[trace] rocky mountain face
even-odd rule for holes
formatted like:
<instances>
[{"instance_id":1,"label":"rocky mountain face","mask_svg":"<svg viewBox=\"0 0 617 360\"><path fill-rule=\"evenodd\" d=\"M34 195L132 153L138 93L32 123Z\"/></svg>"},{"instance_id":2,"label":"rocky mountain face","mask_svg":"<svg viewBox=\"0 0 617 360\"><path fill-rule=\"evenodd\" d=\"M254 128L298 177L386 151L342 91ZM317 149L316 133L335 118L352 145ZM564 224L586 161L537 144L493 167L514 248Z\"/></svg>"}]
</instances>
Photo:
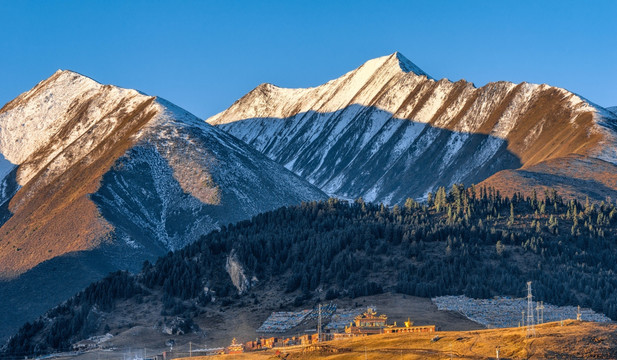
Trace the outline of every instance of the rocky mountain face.
<instances>
[{"instance_id":1,"label":"rocky mountain face","mask_svg":"<svg viewBox=\"0 0 617 360\"><path fill-rule=\"evenodd\" d=\"M145 95L137 91L100 84L84 76L68 71L60 71L5 105L0 111L0 171L1 179L0 276L0 324L0 338L11 327L18 325L71 295L93 280L115 269L138 269L143 261L182 247L213 229L281 206L325 198L323 192L235 138L162 99Z\"/></svg>"},{"instance_id":2,"label":"rocky mountain face","mask_svg":"<svg viewBox=\"0 0 617 360\"><path fill-rule=\"evenodd\" d=\"M339 78L314 88L287 89L268 84L261 85L234 103L231 107L206 121L218 126L332 195L390 203L401 203L407 198L424 198L429 192L454 183L476 184L486 181L505 192L531 190L533 184L539 191L556 186L568 191L571 196L602 200L608 195L617 196L615 181L617 115L567 90L543 84L496 82L478 88L466 81L435 80L397 52L368 62ZM596 169L602 173L602 180L593 180Z\"/></svg>"}]
</instances>

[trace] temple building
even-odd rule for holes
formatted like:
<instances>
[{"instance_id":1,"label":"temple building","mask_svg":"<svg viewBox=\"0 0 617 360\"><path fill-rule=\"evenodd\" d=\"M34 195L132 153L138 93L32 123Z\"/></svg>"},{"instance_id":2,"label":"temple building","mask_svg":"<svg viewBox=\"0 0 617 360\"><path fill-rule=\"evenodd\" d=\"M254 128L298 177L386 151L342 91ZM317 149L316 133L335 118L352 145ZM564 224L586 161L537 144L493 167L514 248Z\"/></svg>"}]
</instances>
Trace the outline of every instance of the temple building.
<instances>
[{"instance_id":1,"label":"temple building","mask_svg":"<svg viewBox=\"0 0 617 360\"><path fill-rule=\"evenodd\" d=\"M237 354L244 353L244 345L240 343L237 342L236 338L233 338L232 342L226 349L226 353L229 354Z\"/></svg>"},{"instance_id":2,"label":"temple building","mask_svg":"<svg viewBox=\"0 0 617 360\"><path fill-rule=\"evenodd\" d=\"M382 330L386 327L387 319L387 315L383 314L379 316L372 308L368 308L367 311L362 314L357 316L351 324L347 327L345 327L345 333L351 334L355 336L360 335L379 334L383 332Z\"/></svg>"},{"instance_id":3,"label":"temple building","mask_svg":"<svg viewBox=\"0 0 617 360\"><path fill-rule=\"evenodd\" d=\"M387 325L387 314L377 315L373 308L368 308L367 311L360 315L358 315L350 325L345 327L345 335L348 336L363 336L375 334L394 333L409 333L432 332L436 331L435 325L413 326L413 322L409 319L404 323L404 327L397 326L396 322L391 325ZM344 336L335 336L335 338L343 338Z\"/></svg>"}]
</instances>

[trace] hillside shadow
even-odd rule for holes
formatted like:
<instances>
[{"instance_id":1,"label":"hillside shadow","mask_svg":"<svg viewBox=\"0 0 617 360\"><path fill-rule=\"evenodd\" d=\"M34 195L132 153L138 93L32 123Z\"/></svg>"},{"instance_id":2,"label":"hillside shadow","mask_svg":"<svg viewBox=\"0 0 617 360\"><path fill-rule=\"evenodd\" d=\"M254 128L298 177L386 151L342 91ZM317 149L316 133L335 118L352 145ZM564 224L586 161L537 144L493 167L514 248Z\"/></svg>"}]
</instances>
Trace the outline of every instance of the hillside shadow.
<instances>
[{"instance_id":1,"label":"hillside shadow","mask_svg":"<svg viewBox=\"0 0 617 360\"><path fill-rule=\"evenodd\" d=\"M363 197L370 201L383 201L389 203L402 203L407 198L422 198L439 187L459 183L469 184L478 183L501 170L520 168L522 164L519 157L508 150L508 141L495 136L450 130L411 120L394 117L392 113L373 106L365 106L354 104L340 110L324 113L313 111L303 112L287 118L250 118L219 126L231 134L248 143L274 160L321 188L329 194L349 198Z\"/></svg>"},{"instance_id":2,"label":"hillside shadow","mask_svg":"<svg viewBox=\"0 0 617 360\"><path fill-rule=\"evenodd\" d=\"M48 310L64 301L93 282L98 280L114 270L125 269L133 272L140 271L141 263L135 262L136 257L142 261L146 259L151 261L155 260L158 254L137 251L117 241L113 244L104 244L92 250L68 253L43 262L15 278L0 281L0 344L2 344L12 335L27 321L31 322Z\"/></svg>"},{"instance_id":3,"label":"hillside shadow","mask_svg":"<svg viewBox=\"0 0 617 360\"><path fill-rule=\"evenodd\" d=\"M16 167L6 175L4 179L0 180L0 226L4 225L9 218L13 215L9 208L10 201L20 188L16 178L18 167Z\"/></svg>"}]
</instances>

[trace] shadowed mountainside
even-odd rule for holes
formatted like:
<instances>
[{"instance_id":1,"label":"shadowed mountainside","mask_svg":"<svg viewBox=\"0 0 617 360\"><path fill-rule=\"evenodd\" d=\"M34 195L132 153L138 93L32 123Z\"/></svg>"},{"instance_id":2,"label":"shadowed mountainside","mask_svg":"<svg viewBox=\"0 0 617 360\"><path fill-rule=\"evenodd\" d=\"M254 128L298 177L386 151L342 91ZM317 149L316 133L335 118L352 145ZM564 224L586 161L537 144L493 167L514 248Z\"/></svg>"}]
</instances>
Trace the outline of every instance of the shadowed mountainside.
<instances>
[{"instance_id":1,"label":"shadowed mountainside","mask_svg":"<svg viewBox=\"0 0 617 360\"><path fill-rule=\"evenodd\" d=\"M372 107L365 107L355 104L333 113L306 112L290 118L249 119L236 122L228 130L232 134L326 191L345 198L356 198L360 196L367 200L381 199L389 203L403 202L407 198L425 197L428 192L441 186L448 186L454 183L479 183L500 170L520 168L521 163L518 157L509 151L507 141L490 135L458 132L404 119L395 118L391 113ZM340 124L348 114L355 114L355 121L349 121L344 128ZM290 126L296 119L302 119L301 123ZM268 140L266 134L278 134ZM288 137L287 132L295 134ZM246 132L240 133L240 127ZM251 138L254 133L259 136Z\"/></svg>"},{"instance_id":2,"label":"shadowed mountainside","mask_svg":"<svg viewBox=\"0 0 617 360\"><path fill-rule=\"evenodd\" d=\"M0 281L0 321L0 343L10 336L26 321L30 321L46 311L51 307L67 299L77 291L84 288L91 283L100 279L109 273L118 269L123 269L135 272L139 270L139 266L132 259L148 259L152 257L153 253L119 244L104 244L92 250L67 253L43 262L15 278L8 280Z\"/></svg>"}]
</instances>

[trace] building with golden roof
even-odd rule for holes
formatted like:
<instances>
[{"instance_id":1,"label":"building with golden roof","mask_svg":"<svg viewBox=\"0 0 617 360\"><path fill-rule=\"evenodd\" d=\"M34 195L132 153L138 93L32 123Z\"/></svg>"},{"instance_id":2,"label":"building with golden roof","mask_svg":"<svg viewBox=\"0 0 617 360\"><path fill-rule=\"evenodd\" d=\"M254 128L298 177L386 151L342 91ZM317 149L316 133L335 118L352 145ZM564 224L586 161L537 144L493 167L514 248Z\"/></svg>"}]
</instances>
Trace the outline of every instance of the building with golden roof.
<instances>
[{"instance_id":1,"label":"building with golden roof","mask_svg":"<svg viewBox=\"0 0 617 360\"><path fill-rule=\"evenodd\" d=\"M229 354L239 354L244 352L244 345L240 343L237 342L236 338L233 338L232 342L226 349L226 353Z\"/></svg>"},{"instance_id":2,"label":"building with golden roof","mask_svg":"<svg viewBox=\"0 0 617 360\"><path fill-rule=\"evenodd\" d=\"M382 329L387 326L387 315L383 314L378 316L374 309L369 307L366 312L363 313L354 318L354 322L349 325L351 326L345 327L345 332L349 334L356 335L362 335L377 334L382 333Z\"/></svg>"},{"instance_id":3,"label":"building with golden roof","mask_svg":"<svg viewBox=\"0 0 617 360\"><path fill-rule=\"evenodd\" d=\"M392 333L406 333L429 332L436 332L436 325L413 326L413 322L409 319L405 322L403 327L397 326L396 322L392 325L387 325L387 314L377 315L373 308L368 308L366 312L354 318L354 321L350 325L345 327L345 334L348 336L363 336L375 334ZM338 336L340 339L342 336Z\"/></svg>"}]
</instances>

